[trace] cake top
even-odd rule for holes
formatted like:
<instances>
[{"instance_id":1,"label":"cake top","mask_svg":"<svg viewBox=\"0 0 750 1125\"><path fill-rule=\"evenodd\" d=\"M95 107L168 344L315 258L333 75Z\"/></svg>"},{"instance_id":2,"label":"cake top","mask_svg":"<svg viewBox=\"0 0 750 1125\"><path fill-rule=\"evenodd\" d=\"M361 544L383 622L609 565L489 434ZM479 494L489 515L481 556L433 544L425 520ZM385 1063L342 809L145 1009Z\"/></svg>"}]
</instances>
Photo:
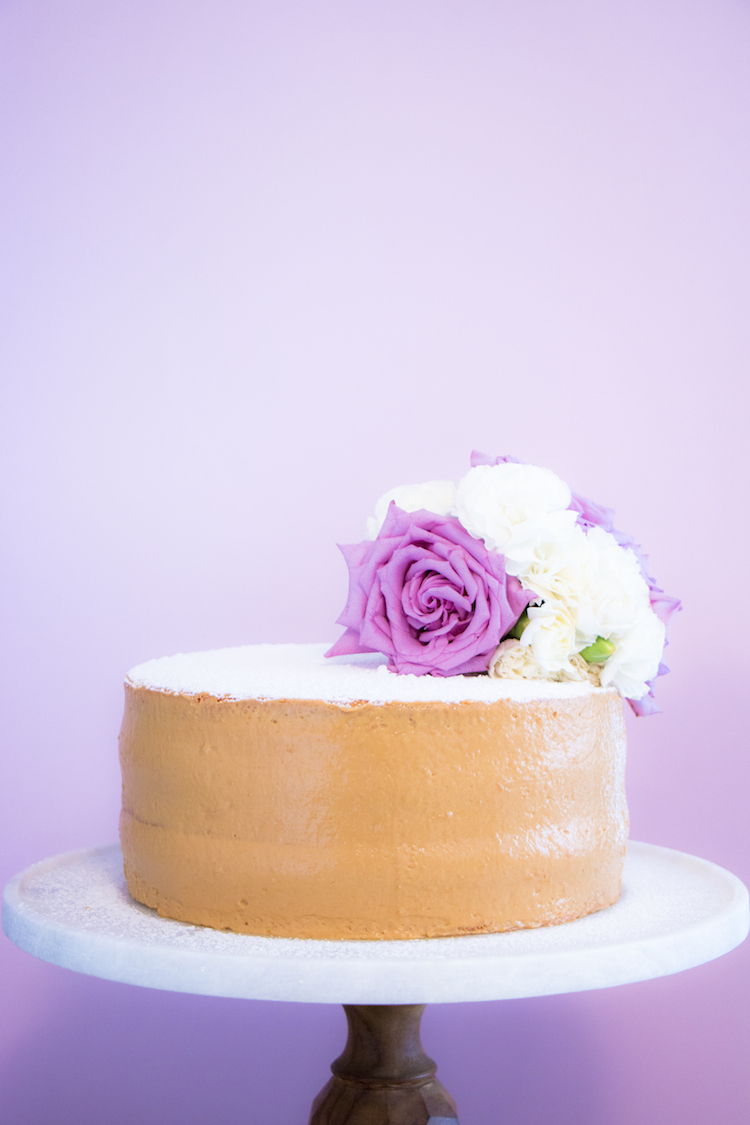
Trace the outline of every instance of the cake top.
<instances>
[{"instance_id":1,"label":"cake top","mask_svg":"<svg viewBox=\"0 0 750 1125\"><path fill-rule=\"evenodd\" d=\"M388 671L387 658L379 654L365 654L323 659L328 644L262 644L165 657L138 665L129 672L127 680L132 686L177 694L204 694L233 700L254 699L303 699L345 704L361 701L374 703L435 701L453 703L472 701L489 703L504 699L519 701L575 698L605 691L587 682L554 682L546 680L508 679L469 675L443 676L399 674Z\"/></svg>"},{"instance_id":2,"label":"cake top","mask_svg":"<svg viewBox=\"0 0 750 1125\"><path fill-rule=\"evenodd\" d=\"M653 691L655 679L669 670L662 661L667 623L681 603L661 589L648 572L646 556L633 537L615 528L613 511L575 493L549 469L526 464L506 455L494 458L474 452L468 473L458 482L439 480L395 487L381 497L367 523L367 540L341 547L350 574L347 603L337 622L346 630L325 655L330 658L383 653L393 674L434 679L474 675L513 681L581 682L617 689L638 715L657 711Z\"/></svg>"}]
</instances>

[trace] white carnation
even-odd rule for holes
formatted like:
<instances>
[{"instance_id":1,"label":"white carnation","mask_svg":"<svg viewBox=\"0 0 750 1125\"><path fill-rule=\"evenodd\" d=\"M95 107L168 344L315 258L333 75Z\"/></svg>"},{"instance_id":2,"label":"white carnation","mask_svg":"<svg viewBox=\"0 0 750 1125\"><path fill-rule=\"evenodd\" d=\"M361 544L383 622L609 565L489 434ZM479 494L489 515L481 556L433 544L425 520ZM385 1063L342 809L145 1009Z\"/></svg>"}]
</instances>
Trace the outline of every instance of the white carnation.
<instances>
[{"instance_id":1,"label":"white carnation","mask_svg":"<svg viewBox=\"0 0 750 1125\"><path fill-rule=\"evenodd\" d=\"M615 645L615 651L603 666L601 677L602 686L612 685L625 697L636 700L643 698L649 692L648 682L656 677L665 642L665 626L649 607L643 610L629 628L619 637L610 638Z\"/></svg>"},{"instance_id":2,"label":"white carnation","mask_svg":"<svg viewBox=\"0 0 750 1125\"><path fill-rule=\"evenodd\" d=\"M591 616L591 629L596 627L598 635L609 638L630 628L650 607L649 590L634 552L619 545L611 534L595 526L585 536L586 545L582 565L584 598Z\"/></svg>"},{"instance_id":3,"label":"white carnation","mask_svg":"<svg viewBox=\"0 0 750 1125\"><path fill-rule=\"evenodd\" d=\"M545 599L555 599L573 607L582 584L580 561L585 547L585 534L579 526L574 525L561 537L540 534L529 553L530 557L518 568L518 575L524 587Z\"/></svg>"},{"instance_id":4,"label":"white carnation","mask_svg":"<svg viewBox=\"0 0 750 1125\"><path fill-rule=\"evenodd\" d=\"M569 659L576 651L576 631L574 621L567 607L561 602L549 597L540 607L530 606L528 610L529 623L524 630L520 639L522 644L530 647L536 660L542 668L551 673L559 672L569 663Z\"/></svg>"},{"instance_id":5,"label":"white carnation","mask_svg":"<svg viewBox=\"0 0 750 1125\"><path fill-rule=\"evenodd\" d=\"M497 550L505 556L507 573L518 574L523 565L533 557L535 546L542 539L558 540L566 537L576 522L576 513L567 509L571 499L570 488L550 470L530 465L502 463L494 466L481 465L471 469L461 480L456 491L455 510L460 521L473 537L483 540L488 548Z\"/></svg>"},{"instance_id":6,"label":"white carnation","mask_svg":"<svg viewBox=\"0 0 750 1125\"><path fill-rule=\"evenodd\" d=\"M508 639L502 641L493 655L488 670L490 677L510 679L538 679L547 680L551 678L550 674L543 669L534 656L532 649L526 645L522 645L518 640Z\"/></svg>"},{"instance_id":7,"label":"white carnation","mask_svg":"<svg viewBox=\"0 0 750 1125\"><path fill-rule=\"evenodd\" d=\"M541 539L537 542L532 558L521 570L519 576L525 588L532 590L545 600L551 598L562 603L570 613L576 628L576 652L594 642L598 635L607 638L624 634L649 606L649 591L634 553L618 544L612 535L597 526L586 532L578 525L568 536L559 540Z\"/></svg>"},{"instance_id":8,"label":"white carnation","mask_svg":"<svg viewBox=\"0 0 750 1125\"><path fill-rule=\"evenodd\" d=\"M412 512L424 509L439 516L445 516L453 513L456 490L455 482L436 480L419 484L395 486L379 498L375 506L375 514L367 519L367 538L374 540L383 524L391 501L395 501L396 505L405 512Z\"/></svg>"}]
</instances>

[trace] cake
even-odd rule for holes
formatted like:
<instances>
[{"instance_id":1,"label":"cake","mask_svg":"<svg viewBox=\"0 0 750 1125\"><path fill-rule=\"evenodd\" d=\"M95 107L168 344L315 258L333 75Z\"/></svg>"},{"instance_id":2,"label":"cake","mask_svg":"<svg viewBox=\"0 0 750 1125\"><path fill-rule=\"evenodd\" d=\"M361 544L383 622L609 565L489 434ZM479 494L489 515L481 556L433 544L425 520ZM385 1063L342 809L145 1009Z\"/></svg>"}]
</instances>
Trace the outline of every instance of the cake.
<instances>
[{"instance_id":1,"label":"cake","mask_svg":"<svg viewBox=\"0 0 750 1125\"><path fill-rule=\"evenodd\" d=\"M611 512L575 495L550 471L475 454L472 471L456 486L442 480L391 490L377 505L364 542L343 549L350 575L349 598L339 621L346 631L334 645L260 645L164 658L137 666L128 674L120 750L123 784L121 837L126 878L132 897L172 919L255 935L322 939L397 940L486 933L565 923L618 901L627 833L623 697L639 715L653 711L653 680L666 670L661 662L666 620L679 606L650 580L640 548L612 527Z\"/></svg>"},{"instance_id":2,"label":"cake","mask_svg":"<svg viewBox=\"0 0 750 1125\"><path fill-rule=\"evenodd\" d=\"M325 645L268 645L155 660L130 672L121 742L123 797L121 833L127 882L133 897L170 918L253 934L305 938L403 939L491 932L563 922L608 905L618 899L627 828L624 782L624 727L619 693L588 684L517 681L463 676L440 679L388 673L382 657L353 657L344 665L324 661Z\"/></svg>"}]
</instances>

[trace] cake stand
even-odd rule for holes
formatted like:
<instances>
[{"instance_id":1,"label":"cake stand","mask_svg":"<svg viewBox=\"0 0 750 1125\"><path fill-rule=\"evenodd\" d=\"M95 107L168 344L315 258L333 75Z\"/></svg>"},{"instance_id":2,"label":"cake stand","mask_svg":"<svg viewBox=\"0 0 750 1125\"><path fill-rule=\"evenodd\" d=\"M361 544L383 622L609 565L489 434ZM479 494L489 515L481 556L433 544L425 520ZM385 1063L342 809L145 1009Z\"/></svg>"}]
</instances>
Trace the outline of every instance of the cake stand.
<instances>
[{"instance_id":1,"label":"cake stand","mask_svg":"<svg viewBox=\"0 0 750 1125\"><path fill-rule=\"evenodd\" d=\"M455 1103L435 1077L435 1063L422 1052L418 1027L425 1004L529 997L602 988L649 979L690 968L728 952L746 937L750 923L747 890L735 876L708 861L661 847L630 842L626 861L622 897L615 906L565 925L501 934L411 941L339 942L246 936L164 919L130 898L124 882L120 849L115 845L71 853L38 863L12 880L4 891L3 928L10 939L32 955L69 969L120 982L161 989L227 997L344 1004L350 1035L344 1053L332 1064L333 1077L314 1101L309 1125L457 1125Z\"/></svg>"}]
</instances>

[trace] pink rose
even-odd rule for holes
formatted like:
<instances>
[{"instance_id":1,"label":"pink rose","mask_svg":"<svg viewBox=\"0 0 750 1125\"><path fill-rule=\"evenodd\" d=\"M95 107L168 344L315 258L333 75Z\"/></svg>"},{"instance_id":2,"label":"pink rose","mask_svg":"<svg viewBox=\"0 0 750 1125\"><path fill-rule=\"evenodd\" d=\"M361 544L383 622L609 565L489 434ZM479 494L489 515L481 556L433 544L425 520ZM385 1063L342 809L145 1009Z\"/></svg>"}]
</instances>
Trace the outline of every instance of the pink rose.
<instances>
[{"instance_id":1,"label":"pink rose","mask_svg":"<svg viewBox=\"0 0 750 1125\"><path fill-rule=\"evenodd\" d=\"M381 651L389 657L389 666L399 673L453 675L486 671L496 647L535 595L523 590L517 578L506 575L503 555L487 549L482 541L473 538L454 517L436 515L425 510L405 513L392 502L377 539L340 547L349 568L349 592L346 606L338 621L347 630L325 656Z\"/></svg>"}]
</instances>

